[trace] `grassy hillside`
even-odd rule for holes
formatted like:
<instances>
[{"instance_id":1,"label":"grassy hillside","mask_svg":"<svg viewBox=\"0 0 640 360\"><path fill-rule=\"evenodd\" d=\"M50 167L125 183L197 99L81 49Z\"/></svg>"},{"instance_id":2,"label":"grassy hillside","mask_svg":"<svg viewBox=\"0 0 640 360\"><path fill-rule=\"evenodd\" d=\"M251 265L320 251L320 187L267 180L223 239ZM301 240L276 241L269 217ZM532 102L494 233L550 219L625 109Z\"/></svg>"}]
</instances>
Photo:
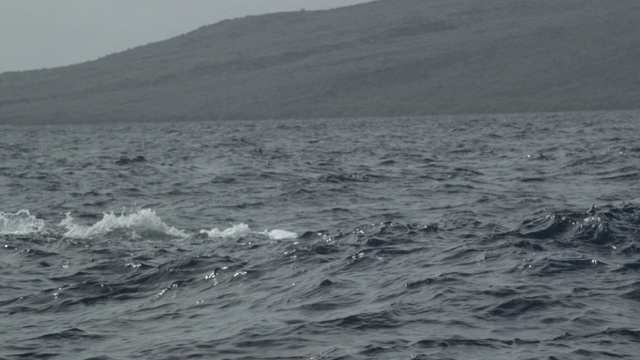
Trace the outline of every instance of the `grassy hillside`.
<instances>
[{"instance_id":1,"label":"grassy hillside","mask_svg":"<svg viewBox=\"0 0 640 360\"><path fill-rule=\"evenodd\" d=\"M0 123L33 123L232 119L246 119L418 115L450 113L511 112L625 109L640 107L640 2L623 0L600 1L586 0L383 0L370 3L326 11L305 11L257 16L225 21L165 41L149 44L86 63L55 69L0 74Z\"/></svg>"}]
</instances>

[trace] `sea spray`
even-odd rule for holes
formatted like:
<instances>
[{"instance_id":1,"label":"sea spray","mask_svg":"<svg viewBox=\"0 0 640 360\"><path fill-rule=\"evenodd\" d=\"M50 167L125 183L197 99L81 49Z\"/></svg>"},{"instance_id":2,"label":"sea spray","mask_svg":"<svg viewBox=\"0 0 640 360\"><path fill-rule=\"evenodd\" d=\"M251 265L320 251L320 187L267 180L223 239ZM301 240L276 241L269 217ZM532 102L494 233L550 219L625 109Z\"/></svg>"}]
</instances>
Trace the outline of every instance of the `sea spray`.
<instances>
[{"instance_id":1,"label":"sea spray","mask_svg":"<svg viewBox=\"0 0 640 360\"><path fill-rule=\"evenodd\" d=\"M116 215L112 212L108 213L103 213L103 218L95 224L88 226L77 224L70 213L65 213L66 217L58 224L67 230L64 236L70 238L91 238L109 233L120 229L131 230L133 235L138 231L149 231L162 233L174 237L183 238L189 235L186 232L167 225L157 216L155 210L147 209L134 209L127 214L124 210L120 215Z\"/></svg>"},{"instance_id":2,"label":"sea spray","mask_svg":"<svg viewBox=\"0 0 640 360\"><path fill-rule=\"evenodd\" d=\"M41 231L44 228L45 224L44 220L36 218L36 217L30 214L29 210L22 209L16 213L8 213L0 212L0 235L25 235Z\"/></svg>"}]
</instances>

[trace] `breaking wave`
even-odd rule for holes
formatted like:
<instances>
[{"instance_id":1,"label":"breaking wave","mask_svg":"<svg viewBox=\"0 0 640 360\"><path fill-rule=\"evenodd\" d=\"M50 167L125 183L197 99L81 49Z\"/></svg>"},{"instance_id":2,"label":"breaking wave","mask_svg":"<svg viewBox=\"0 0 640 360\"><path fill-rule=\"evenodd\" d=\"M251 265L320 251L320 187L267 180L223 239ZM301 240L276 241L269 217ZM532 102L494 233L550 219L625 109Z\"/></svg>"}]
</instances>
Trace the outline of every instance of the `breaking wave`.
<instances>
[{"instance_id":1,"label":"breaking wave","mask_svg":"<svg viewBox=\"0 0 640 360\"><path fill-rule=\"evenodd\" d=\"M38 232L42 230L45 225L44 220L36 218L36 217L30 214L29 210L21 210L16 213L8 213L0 212L0 235L24 235Z\"/></svg>"},{"instance_id":2,"label":"breaking wave","mask_svg":"<svg viewBox=\"0 0 640 360\"><path fill-rule=\"evenodd\" d=\"M276 230L265 230L261 232L252 231L247 224L242 223L240 224L232 225L232 227L222 230L215 228L211 230L201 230L200 233L206 235L211 238L217 238L236 239L249 236L250 235L263 235L273 240L294 239L298 237L297 233L284 230L274 229Z\"/></svg>"},{"instance_id":3,"label":"breaking wave","mask_svg":"<svg viewBox=\"0 0 640 360\"><path fill-rule=\"evenodd\" d=\"M90 226L78 225L70 213L66 213L66 217L58 224L67 230L64 236L70 238L90 238L104 235L119 230L126 230L131 231L131 236L135 238L139 236L138 232L147 232L164 234L172 237L183 238L189 236L186 232L167 225L157 216L155 211L150 209L137 209L127 213L123 212L119 215L112 213L104 213L102 219L96 223Z\"/></svg>"},{"instance_id":4,"label":"breaking wave","mask_svg":"<svg viewBox=\"0 0 640 360\"><path fill-rule=\"evenodd\" d=\"M131 239L167 237L176 238L185 238L194 235L186 230L167 225L157 214L154 209L139 209L123 210L121 214L109 213L104 213L101 220L92 225L83 225L78 223L71 213L66 213L65 218L57 225L65 229L63 236L67 238L94 238L107 235L119 234ZM273 240L295 239L299 235L294 232L279 229L259 231L253 231L247 224L239 223L225 229L214 228L210 230L201 229L199 233L211 238L238 239L250 236L266 237ZM16 234L16 229L23 231L39 231L44 225L44 221L31 217L26 209L24 214L17 215L9 214L21 221L19 226L14 218L12 225L7 227L9 233Z\"/></svg>"}]
</instances>

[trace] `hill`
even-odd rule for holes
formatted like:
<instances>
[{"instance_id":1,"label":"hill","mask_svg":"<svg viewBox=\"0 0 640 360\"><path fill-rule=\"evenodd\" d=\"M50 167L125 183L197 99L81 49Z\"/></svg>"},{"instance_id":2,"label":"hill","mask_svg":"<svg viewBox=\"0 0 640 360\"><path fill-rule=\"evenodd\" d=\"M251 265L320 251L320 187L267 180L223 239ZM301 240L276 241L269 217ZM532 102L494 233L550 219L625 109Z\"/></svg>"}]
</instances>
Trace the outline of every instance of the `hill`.
<instances>
[{"instance_id":1,"label":"hill","mask_svg":"<svg viewBox=\"0 0 640 360\"><path fill-rule=\"evenodd\" d=\"M85 63L60 68L0 74L0 123L32 123L199 120L384 116L465 113L595 110L640 108L640 2L624 0L599 1L595 0L382 0L359 5L324 11L304 11L254 16L220 22L171 39L142 46Z\"/></svg>"}]
</instances>

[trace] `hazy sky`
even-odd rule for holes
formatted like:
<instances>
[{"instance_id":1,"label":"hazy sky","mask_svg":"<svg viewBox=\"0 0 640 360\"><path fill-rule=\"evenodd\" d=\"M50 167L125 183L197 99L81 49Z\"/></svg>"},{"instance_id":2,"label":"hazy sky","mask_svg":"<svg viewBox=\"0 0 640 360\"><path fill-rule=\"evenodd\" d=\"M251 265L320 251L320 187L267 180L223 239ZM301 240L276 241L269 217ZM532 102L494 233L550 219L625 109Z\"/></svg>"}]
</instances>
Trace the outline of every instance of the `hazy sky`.
<instances>
[{"instance_id":1,"label":"hazy sky","mask_svg":"<svg viewBox=\"0 0 640 360\"><path fill-rule=\"evenodd\" d=\"M0 0L0 72L54 67L92 60L105 55L152 42L166 39L226 19L271 12L325 9L367 2L372 0Z\"/></svg>"}]
</instances>

